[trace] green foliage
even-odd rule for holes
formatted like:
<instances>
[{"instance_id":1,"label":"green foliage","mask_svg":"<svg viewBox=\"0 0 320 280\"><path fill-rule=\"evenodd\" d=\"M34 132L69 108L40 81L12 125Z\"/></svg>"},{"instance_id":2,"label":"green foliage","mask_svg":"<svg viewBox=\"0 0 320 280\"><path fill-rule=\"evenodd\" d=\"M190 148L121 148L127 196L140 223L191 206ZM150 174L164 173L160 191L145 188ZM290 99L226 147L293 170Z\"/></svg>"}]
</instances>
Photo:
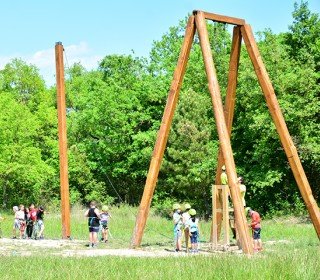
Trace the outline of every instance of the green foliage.
<instances>
[{"instance_id":1,"label":"green foliage","mask_svg":"<svg viewBox=\"0 0 320 280\"><path fill-rule=\"evenodd\" d=\"M130 55L106 55L101 61L98 68L88 72L79 62L68 69L66 82L70 202L74 205L94 200L107 204L127 202L132 205L138 204L143 190L149 165L171 82L185 32L186 18L168 30L159 41L155 41L148 58L141 58ZM59 207L59 165L55 87L47 88L36 67L15 58L0 71L0 167L1 201L4 208L11 208L12 204L36 202ZM320 26L319 15L309 11L307 1L294 5L293 22L288 31L281 34L274 34L268 29L257 34L259 50L271 80L289 130L297 149L316 199L320 198L320 129L319 38ZM153 203L158 212L167 216L172 203L176 201L188 201L202 214L208 217L211 211L210 186L214 180L219 145L199 40L196 34L189 59L188 64L157 183L156 193ZM248 204L262 213L293 212L303 212L300 196L259 85L252 65L244 46L242 46L237 87L235 115L231 139L238 175L244 177L247 188L246 200ZM222 94L224 98L227 85L231 36L225 24L208 22L207 26L215 65Z\"/></svg>"}]
</instances>

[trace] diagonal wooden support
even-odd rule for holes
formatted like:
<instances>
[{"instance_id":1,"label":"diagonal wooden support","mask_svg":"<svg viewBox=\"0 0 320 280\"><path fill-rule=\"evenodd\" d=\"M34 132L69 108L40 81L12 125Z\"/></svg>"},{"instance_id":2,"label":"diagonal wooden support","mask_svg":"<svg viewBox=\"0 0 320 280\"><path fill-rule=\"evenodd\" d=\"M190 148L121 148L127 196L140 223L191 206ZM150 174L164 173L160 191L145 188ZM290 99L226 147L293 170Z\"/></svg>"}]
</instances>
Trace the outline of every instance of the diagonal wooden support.
<instances>
[{"instance_id":1,"label":"diagonal wooden support","mask_svg":"<svg viewBox=\"0 0 320 280\"><path fill-rule=\"evenodd\" d=\"M206 72L208 80L208 85L212 101L213 108L218 134L221 148L226 167L232 200L234 205L235 217L241 245L244 253L249 254L253 254L253 248L250 237L246 219L242 202L240 198L240 191L238 187L234 160L229 136L223 111L223 107L220 90L212 57L208 34L205 19L203 12L199 12L195 15L196 27L198 32L205 65Z\"/></svg>"},{"instance_id":2,"label":"diagonal wooden support","mask_svg":"<svg viewBox=\"0 0 320 280\"><path fill-rule=\"evenodd\" d=\"M308 181L301 163L295 146L294 145L290 135L283 116L272 85L262 60L253 35L250 25L246 24L241 27L241 32L250 57L254 67L258 80L263 92L271 115L274 122L281 141L296 181L309 213L319 239L320 239L320 215L319 208L314 198Z\"/></svg>"},{"instance_id":3,"label":"diagonal wooden support","mask_svg":"<svg viewBox=\"0 0 320 280\"><path fill-rule=\"evenodd\" d=\"M159 130L150 165L145 186L138 213L131 243L132 248L140 246L143 234L150 208L152 198L155 188L157 179L164 153L175 109L177 104L179 93L181 87L187 64L189 56L195 33L194 16L190 16L186 29L184 41L181 49L179 59L174 74L173 81L172 81L161 125Z\"/></svg>"},{"instance_id":4,"label":"diagonal wooden support","mask_svg":"<svg viewBox=\"0 0 320 280\"><path fill-rule=\"evenodd\" d=\"M226 122L227 129L230 137L231 137L231 133L234 114L237 80L239 63L241 44L242 37L240 31L240 26L235 26L233 30L233 38L231 48L229 67L228 81L227 90L224 109L224 114ZM222 167L224 164L221 147L219 149L217 168L215 182L216 186L221 184L220 176ZM217 217L215 217L217 224L217 235L219 240L221 228L222 214L217 212ZM218 190L216 199L217 207L221 209L221 192ZM213 235L213 223L211 229L210 241L212 241Z\"/></svg>"}]
</instances>

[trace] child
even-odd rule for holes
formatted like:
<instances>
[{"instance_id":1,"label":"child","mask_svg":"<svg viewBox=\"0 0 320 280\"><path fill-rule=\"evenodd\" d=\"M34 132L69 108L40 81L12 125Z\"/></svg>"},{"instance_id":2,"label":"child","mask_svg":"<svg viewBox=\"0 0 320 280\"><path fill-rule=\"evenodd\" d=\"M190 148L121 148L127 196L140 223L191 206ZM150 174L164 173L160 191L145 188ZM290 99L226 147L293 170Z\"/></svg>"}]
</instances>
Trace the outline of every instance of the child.
<instances>
[{"instance_id":1,"label":"child","mask_svg":"<svg viewBox=\"0 0 320 280\"><path fill-rule=\"evenodd\" d=\"M18 206L13 206L14 218L13 230L13 234L12 239L16 239L17 238L16 235L16 231L19 230L20 230L20 224L19 219L17 213L19 209Z\"/></svg>"},{"instance_id":2,"label":"child","mask_svg":"<svg viewBox=\"0 0 320 280\"><path fill-rule=\"evenodd\" d=\"M85 212L85 216L88 217L89 235L89 247L91 247L93 248L97 246L97 235L99 231L99 223L100 215L99 211L96 207L96 202L94 201L93 200L90 204L90 208Z\"/></svg>"},{"instance_id":3,"label":"child","mask_svg":"<svg viewBox=\"0 0 320 280\"><path fill-rule=\"evenodd\" d=\"M25 218L25 212L24 205L20 204L22 205L19 205L19 209L16 213L16 219L18 219L19 226L19 230L20 234L19 235L21 240L24 236L25 228L26 227Z\"/></svg>"},{"instance_id":4,"label":"child","mask_svg":"<svg viewBox=\"0 0 320 280\"><path fill-rule=\"evenodd\" d=\"M195 253L198 252L198 238L200 233L199 228L199 224L198 226L199 221L196 217L196 210L194 209L190 209L189 211L190 217L189 221L187 223L191 240L191 252Z\"/></svg>"},{"instance_id":5,"label":"child","mask_svg":"<svg viewBox=\"0 0 320 280\"><path fill-rule=\"evenodd\" d=\"M102 212L100 214L100 224L102 228L102 236L101 241L108 242L108 234L109 230L108 225L109 218L111 218L111 216L108 212L109 210L108 206L104 205L102 208Z\"/></svg>"},{"instance_id":6,"label":"child","mask_svg":"<svg viewBox=\"0 0 320 280\"><path fill-rule=\"evenodd\" d=\"M178 252L182 250L181 240L182 234L182 222L181 209L180 205L176 203L176 204L173 205L173 209L174 213L173 214L174 232L174 237L175 247L176 245L175 251Z\"/></svg>"},{"instance_id":7,"label":"child","mask_svg":"<svg viewBox=\"0 0 320 280\"><path fill-rule=\"evenodd\" d=\"M39 208L37 212L36 213L36 217L38 226L40 230L39 231L37 236L35 236L35 239L44 239L43 233L45 228L43 218L44 220L44 208L43 206L39 206Z\"/></svg>"},{"instance_id":8,"label":"child","mask_svg":"<svg viewBox=\"0 0 320 280\"><path fill-rule=\"evenodd\" d=\"M260 233L261 235L261 219L259 214L257 211L253 211L250 207L248 207L244 210L246 210L247 214L249 214L251 218L251 224L248 226L251 226L252 230L253 239L254 245L254 250L255 252L262 251L262 243Z\"/></svg>"},{"instance_id":9,"label":"child","mask_svg":"<svg viewBox=\"0 0 320 280\"><path fill-rule=\"evenodd\" d=\"M182 214L182 219L184 235L186 246L186 250L188 253L189 247L189 238L190 240L189 233L189 229L187 225L187 223L190 218L189 210L191 209L191 205L188 203L187 202L184 206L184 212Z\"/></svg>"},{"instance_id":10,"label":"child","mask_svg":"<svg viewBox=\"0 0 320 280\"><path fill-rule=\"evenodd\" d=\"M37 214L37 208L36 210L34 204L32 204L29 206L29 210L27 222L27 230L26 228L27 233L27 237L30 238L32 237L32 235L35 222L36 224Z\"/></svg>"}]
</instances>

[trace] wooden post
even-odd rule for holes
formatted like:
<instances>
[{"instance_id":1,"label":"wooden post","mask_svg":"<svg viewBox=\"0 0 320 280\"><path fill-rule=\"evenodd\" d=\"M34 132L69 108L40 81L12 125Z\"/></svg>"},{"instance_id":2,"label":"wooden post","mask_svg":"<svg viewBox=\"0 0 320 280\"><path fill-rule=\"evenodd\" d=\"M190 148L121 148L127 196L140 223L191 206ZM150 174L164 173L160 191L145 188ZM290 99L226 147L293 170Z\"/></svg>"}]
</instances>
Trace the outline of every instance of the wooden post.
<instances>
[{"instance_id":1,"label":"wooden post","mask_svg":"<svg viewBox=\"0 0 320 280\"><path fill-rule=\"evenodd\" d=\"M274 122L281 141L298 186L307 208L319 239L320 239L320 215L319 208L314 198L308 181L299 158L298 154L290 135L280 108L272 85L262 60L253 35L250 25L247 24L241 27L241 32L256 73L258 80L263 92L271 115Z\"/></svg>"},{"instance_id":2,"label":"wooden post","mask_svg":"<svg viewBox=\"0 0 320 280\"><path fill-rule=\"evenodd\" d=\"M145 186L138 213L131 243L132 247L136 247L140 246L144 230L148 216L152 198L155 188L164 152L169 134L170 129L179 94L187 64L195 32L194 16L190 16L188 22L186 29L184 41L180 53L179 59L176 67L168 96L167 103L164 112L161 125L159 130L150 165Z\"/></svg>"},{"instance_id":3,"label":"wooden post","mask_svg":"<svg viewBox=\"0 0 320 280\"><path fill-rule=\"evenodd\" d=\"M229 216L228 197L228 187L227 185L223 185L222 190L222 208L223 220L224 238L224 245L229 245L230 243L230 241L229 236L230 238L229 229Z\"/></svg>"},{"instance_id":4,"label":"wooden post","mask_svg":"<svg viewBox=\"0 0 320 280\"><path fill-rule=\"evenodd\" d=\"M212 243L211 243L213 250L218 244L218 237L217 232L218 234L217 227L218 226L217 215L218 213L222 213L222 224L224 235L223 245L229 245L230 243L229 236L230 238L229 227L229 202L228 197L229 193L229 189L227 185L213 185L212 188L212 202L213 206L212 211L213 221L212 225L214 230L213 229L213 234ZM221 207L217 207L216 203L216 199L217 195L216 194L219 190L221 193L222 200Z\"/></svg>"},{"instance_id":5,"label":"wooden post","mask_svg":"<svg viewBox=\"0 0 320 280\"><path fill-rule=\"evenodd\" d=\"M242 202L240 196L240 192L237 181L237 177L230 139L225 120L220 90L212 57L208 34L205 20L203 12L198 12L195 17L196 27L198 32L205 65L206 72L208 80L208 85L212 101L213 109L216 122L219 139L226 167L231 195L234 206L235 216L241 244L245 254L253 254L253 247L250 241L250 237L246 219Z\"/></svg>"},{"instance_id":6,"label":"wooden post","mask_svg":"<svg viewBox=\"0 0 320 280\"><path fill-rule=\"evenodd\" d=\"M242 39L240 31L240 26L235 26L233 30L233 38L231 48L229 67L228 81L226 97L225 101L224 112L226 123L227 129L230 137L231 137L231 133L234 114L237 81L239 61L240 56L241 42ZM219 150L217 167L215 183L217 185L221 184L220 176L222 167L224 164L221 148L219 146ZM219 240L221 228L222 214L217 212L217 235ZM221 207L221 197L220 199L221 192L217 192L217 208ZM213 237L213 227L211 227L211 236L210 241Z\"/></svg>"},{"instance_id":7,"label":"wooden post","mask_svg":"<svg viewBox=\"0 0 320 280\"><path fill-rule=\"evenodd\" d=\"M56 68L57 97L58 124L59 146L60 170L61 203L62 230L62 238L70 238L70 212L69 195L68 172L67 140L66 117L65 91L64 76L63 51L63 46L61 42L57 42L55 46Z\"/></svg>"},{"instance_id":8,"label":"wooden post","mask_svg":"<svg viewBox=\"0 0 320 280\"><path fill-rule=\"evenodd\" d=\"M212 185L212 216L211 235L210 241L212 244L212 248L216 247L218 243L218 219L218 213L222 216L217 210L219 208L220 210L222 205L220 201L219 206L217 202L218 198L217 192L218 193L219 191L216 185Z\"/></svg>"}]
</instances>

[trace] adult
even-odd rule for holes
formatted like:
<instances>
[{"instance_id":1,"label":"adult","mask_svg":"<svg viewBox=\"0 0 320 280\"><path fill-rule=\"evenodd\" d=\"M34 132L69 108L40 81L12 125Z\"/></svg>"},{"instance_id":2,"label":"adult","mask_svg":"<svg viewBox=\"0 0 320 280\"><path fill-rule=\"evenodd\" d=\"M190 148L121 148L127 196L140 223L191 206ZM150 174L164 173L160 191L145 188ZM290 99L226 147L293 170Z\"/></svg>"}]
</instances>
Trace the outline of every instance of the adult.
<instances>
[{"instance_id":1,"label":"adult","mask_svg":"<svg viewBox=\"0 0 320 280\"><path fill-rule=\"evenodd\" d=\"M236 234L235 221L234 212L230 212L229 215L229 223L231 230L233 234L233 239L236 239ZM221 169L222 169L221 175L220 176L220 180L222 185L228 185L228 179L226 171L226 168L224 164ZM232 208L230 201L228 207L231 208ZM230 196L230 192L228 188L229 197Z\"/></svg>"},{"instance_id":2,"label":"adult","mask_svg":"<svg viewBox=\"0 0 320 280\"><path fill-rule=\"evenodd\" d=\"M244 208L245 207L246 207L245 195L246 193L246 185L245 187L243 177L238 177L238 181L239 185L240 193Z\"/></svg>"},{"instance_id":3,"label":"adult","mask_svg":"<svg viewBox=\"0 0 320 280\"><path fill-rule=\"evenodd\" d=\"M222 167L222 171L220 176L221 184L224 185L228 185L228 178L226 172L226 168L224 164Z\"/></svg>"},{"instance_id":4,"label":"adult","mask_svg":"<svg viewBox=\"0 0 320 280\"><path fill-rule=\"evenodd\" d=\"M89 237L89 247L91 247L93 248L97 246L98 240L98 235L100 223L99 218L100 220L100 215L99 211L96 207L96 203L95 201L91 201L90 204L90 208L85 212L85 216L88 217Z\"/></svg>"}]
</instances>

